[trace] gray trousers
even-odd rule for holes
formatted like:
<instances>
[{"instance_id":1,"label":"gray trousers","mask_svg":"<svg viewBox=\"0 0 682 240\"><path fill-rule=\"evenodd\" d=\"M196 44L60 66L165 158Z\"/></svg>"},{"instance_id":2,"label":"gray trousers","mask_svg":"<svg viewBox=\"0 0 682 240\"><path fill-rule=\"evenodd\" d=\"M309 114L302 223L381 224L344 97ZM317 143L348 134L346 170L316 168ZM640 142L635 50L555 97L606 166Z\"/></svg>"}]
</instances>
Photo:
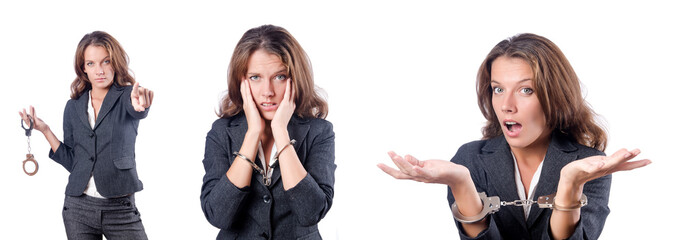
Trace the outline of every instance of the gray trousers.
<instances>
[{"instance_id":1,"label":"gray trousers","mask_svg":"<svg viewBox=\"0 0 682 240\"><path fill-rule=\"evenodd\" d=\"M124 197L116 198L103 199L91 197L84 194L78 197L66 196L63 209L63 217L67 238L71 240L85 240L96 239L101 240L103 235L109 240L125 239L146 240L147 238L139 213L135 205L134 195Z\"/></svg>"}]
</instances>

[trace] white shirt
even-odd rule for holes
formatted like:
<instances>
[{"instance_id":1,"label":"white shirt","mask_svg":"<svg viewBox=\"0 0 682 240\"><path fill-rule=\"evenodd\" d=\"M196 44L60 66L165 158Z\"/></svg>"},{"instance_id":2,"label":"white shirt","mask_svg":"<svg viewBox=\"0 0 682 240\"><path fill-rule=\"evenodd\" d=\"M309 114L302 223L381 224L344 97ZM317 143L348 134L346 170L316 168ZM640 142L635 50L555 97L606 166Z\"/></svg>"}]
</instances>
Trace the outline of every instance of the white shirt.
<instances>
[{"instance_id":1,"label":"white shirt","mask_svg":"<svg viewBox=\"0 0 682 240\"><path fill-rule=\"evenodd\" d=\"M530 184L529 189L530 192L527 199L525 190L520 174L517 161L512 151L511 155L513 156L515 171L515 181L518 195L520 200L534 199L535 191L539 178L541 174L542 168L544 162L544 158L539 165L534 174ZM530 211L532 205L523 206L524 213L526 220L529 216Z\"/></svg>"},{"instance_id":2,"label":"white shirt","mask_svg":"<svg viewBox=\"0 0 682 240\"><path fill-rule=\"evenodd\" d=\"M98 198L106 198L100 194L97 190L94 179L93 175L91 173L91 176L84 192L86 195ZM94 107L93 107L92 103L92 99L91 90L86 93L89 95L88 100L88 111L87 109L88 116L88 120L91 128L93 128L96 122L95 113Z\"/></svg>"},{"instance_id":3,"label":"white shirt","mask_svg":"<svg viewBox=\"0 0 682 240\"><path fill-rule=\"evenodd\" d=\"M273 172L272 168L276 162L275 157L275 156L277 152L276 144L273 144L271 152L270 161L270 163L268 167L263 169L266 173L267 174L267 178L271 178ZM264 154L264 151L260 141L259 140L258 147L258 158L260 159L261 165L261 166L265 167L266 166Z\"/></svg>"}]
</instances>

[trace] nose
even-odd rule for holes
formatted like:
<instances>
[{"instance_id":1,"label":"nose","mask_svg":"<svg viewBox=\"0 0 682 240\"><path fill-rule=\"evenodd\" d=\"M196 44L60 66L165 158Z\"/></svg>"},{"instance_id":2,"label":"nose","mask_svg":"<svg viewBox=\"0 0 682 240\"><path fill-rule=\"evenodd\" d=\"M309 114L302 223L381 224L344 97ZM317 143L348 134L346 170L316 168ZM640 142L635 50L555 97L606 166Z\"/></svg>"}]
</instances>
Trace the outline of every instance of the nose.
<instances>
[{"instance_id":1,"label":"nose","mask_svg":"<svg viewBox=\"0 0 682 240\"><path fill-rule=\"evenodd\" d=\"M104 70L102 66L101 65L97 65L96 69L95 70L96 75L104 75Z\"/></svg>"},{"instance_id":2,"label":"nose","mask_svg":"<svg viewBox=\"0 0 682 240\"><path fill-rule=\"evenodd\" d=\"M509 113L514 113L517 111L516 104L515 94L504 94L502 97L502 104L501 108L502 112Z\"/></svg>"},{"instance_id":3,"label":"nose","mask_svg":"<svg viewBox=\"0 0 682 240\"><path fill-rule=\"evenodd\" d=\"M264 91L262 91L263 96L266 97L272 97L274 94L274 87L272 82L270 81L264 81L262 86Z\"/></svg>"}]
</instances>

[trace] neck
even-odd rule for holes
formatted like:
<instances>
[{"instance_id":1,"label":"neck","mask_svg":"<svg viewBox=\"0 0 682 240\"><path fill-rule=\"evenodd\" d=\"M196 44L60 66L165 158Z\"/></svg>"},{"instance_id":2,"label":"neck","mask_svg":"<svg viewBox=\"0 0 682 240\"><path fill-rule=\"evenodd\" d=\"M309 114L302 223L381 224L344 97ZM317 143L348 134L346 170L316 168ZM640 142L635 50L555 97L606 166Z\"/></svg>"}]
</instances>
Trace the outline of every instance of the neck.
<instances>
[{"instance_id":1,"label":"neck","mask_svg":"<svg viewBox=\"0 0 682 240\"><path fill-rule=\"evenodd\" d=\"M260 136L260 140L264 146L265 148L265 145L269 145L274 139L271 127L271 121L266 120L265 123L265 128L263 132L262 132Z\"/></svg>"},{"instance_id":2,"label":"neck","mask_svg":"<svg viewBox=\"0 0 682 240\"><path fill-rule=\"evenodd\" d=\"M519 163L524 163L530 165L539 165L543 160L549 146L550 140L550 136L545 136L547 137L542 137L537 140L531 144L525 147L521 148L510 147L512 152L513 152L514 156Z\"/></svg>"},{"instance_id":3,"label":"neck","mask_svg":"<svg viewBox=\"0 0 682 240\"><path fill-rule=\"evenodd\" d=\"M108 92L109 88L92 88L91 90L91 94L93 99L97 99L100 100L104 98Z\"/></svg>"}]
</instances>

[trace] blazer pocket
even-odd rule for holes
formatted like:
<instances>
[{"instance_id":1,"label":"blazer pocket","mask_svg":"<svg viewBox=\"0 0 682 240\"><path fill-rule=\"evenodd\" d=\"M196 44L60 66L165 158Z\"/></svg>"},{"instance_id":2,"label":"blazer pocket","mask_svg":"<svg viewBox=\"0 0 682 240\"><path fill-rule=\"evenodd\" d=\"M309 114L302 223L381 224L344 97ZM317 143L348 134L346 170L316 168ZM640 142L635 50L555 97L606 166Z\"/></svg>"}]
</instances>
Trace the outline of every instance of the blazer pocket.
<instances>
[{"instance_id":1,"label":"blazer pocket","mask_svg":"<svg viewBox=\"0 0 682 240\"><path fill-rule=\"evenodd\" d=\"M131 169L135 167L135 161L134 157L122 157L114 160L114 165L119 169L123 170L127 169Z\"/></svg>"}]
</instances>

